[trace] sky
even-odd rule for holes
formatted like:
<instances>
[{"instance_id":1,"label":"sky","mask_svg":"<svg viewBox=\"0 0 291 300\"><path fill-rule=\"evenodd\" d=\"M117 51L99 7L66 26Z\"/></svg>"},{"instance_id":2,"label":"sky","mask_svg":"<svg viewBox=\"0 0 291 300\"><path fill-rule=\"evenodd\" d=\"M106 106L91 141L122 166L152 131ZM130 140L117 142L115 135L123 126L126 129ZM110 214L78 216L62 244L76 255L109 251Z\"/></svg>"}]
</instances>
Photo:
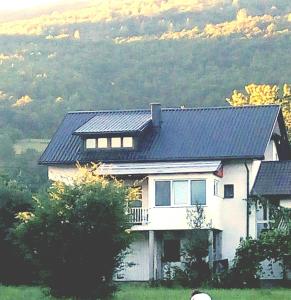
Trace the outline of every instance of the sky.
<instances>
[{"instance_id":1,"label":"sky","mask_svg":"<svg viewBox=\"0 0 291 300\"><path fill-rule=\"evenodd\" d=\"M41 5L54 4L62 1L60 0L0 0L0 12L6 10L17 10L21 9L21 10L39 6Z\"/></svg>"}]
</instances>

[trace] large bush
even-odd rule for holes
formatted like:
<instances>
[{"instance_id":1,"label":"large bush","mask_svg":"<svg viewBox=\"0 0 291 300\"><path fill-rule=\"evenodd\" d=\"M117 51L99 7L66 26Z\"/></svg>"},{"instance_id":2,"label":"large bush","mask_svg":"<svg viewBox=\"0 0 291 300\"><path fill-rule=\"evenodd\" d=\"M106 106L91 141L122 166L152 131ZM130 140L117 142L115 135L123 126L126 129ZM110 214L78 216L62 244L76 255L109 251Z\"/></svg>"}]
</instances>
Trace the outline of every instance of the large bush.
<instances>
[{"instance_id":1,"label":"large bush","mask_svg":"<svg viewBox=\"0 0 291 300\"><path fill-rule=\"evenodd\" d=\"M41 270L40 275L43 283L50 287L53 295L76 297L83 299L93 299L107 297L113 290L112 277L122 258L124 251L129 246L130 238L128 231L130 227L126 213L126 199L130 191L122 183L115 180L108 180L93 173L87 172L81 179L76 181L71 186L60 183L54 184L47 196L39 197L32 216L23 219L23 223L16 228L16 236L26 256Z\"/></svg>"},{"instance_id":2,"label":"large bush","mask_svg":"<svg viewBox=\"0 0 291 300\"><path fill-rule=\"evenodd\" d=\"M32 198L30 192L23 187L20 187L17 183L6 178L1 177L0 180L0 283L11 284L29 283L32 279L32 275L33 273L30 264L26 263L18 248L13 241L13 237L11 234L12 229L17 220L16 215L22 211L29 211L32 207Z\"/></svg>"},{"instance_id":3,"label":"large bush","mask_svg":"<svg viewBox=\"0 0 291 300\"><path fill-rule=\"evenodd\" d=\"M186 241L183 247L182 252L183 259L181 268L177 267L175 269L175 280L183 286L188 287L198 287L206 283L210 279L211 275L210 269L208 263L206 262L206 258L208 255L208 250L209 244L208 237L209 231L200 229L196 230L195 229L188 232L186 237Z\"/></svg>"}]
</instances>

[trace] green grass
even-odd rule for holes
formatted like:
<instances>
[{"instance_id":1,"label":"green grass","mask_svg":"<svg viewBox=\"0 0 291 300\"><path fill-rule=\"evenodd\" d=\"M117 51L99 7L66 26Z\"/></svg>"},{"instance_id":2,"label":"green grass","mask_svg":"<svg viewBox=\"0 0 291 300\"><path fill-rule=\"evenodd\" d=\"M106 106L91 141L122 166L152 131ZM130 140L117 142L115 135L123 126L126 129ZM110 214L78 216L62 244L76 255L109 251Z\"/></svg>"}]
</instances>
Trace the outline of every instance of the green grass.
<instances>
[{"instance_id":1,"label":"green grass","mask_svg":"<svg viewBox=\"0 0 291 300\"><path fill-rule=\"evenodd\" d=\"M130 285L126 284L121 286L121 290L117 294L115 298L117 300L184 300L189 300L191 292L191 289L175 288L170 289L164 288L149 288L145 285L135 284L137 285ZM291 289L277 289L254 289L242 290L234 289L230 290L216 289L202 290L211 295L213 300L291 300Z\"/></svg>"},{"instance_id":2,"label":"green grass","mask_svg":"<svg viewBox=\"0 0 291 300\"><path fill-rule=\"evenodd\" d=\"M115 294L114 300L189 300L191 289L175 288L150 288L145 284L120 284L120 290ZM259 289L237 290L239 289L227 290L219 289L203 290L211 295L213 300L291 300L291 289L277 289ZM55 300L57 299L45 295L46 290L36 287L8 287L0 286L0 300Z\"/></svg>"},{"instance_id":3,"label":"green grass","mask_svg":"<svg viewBox=\"0 0 291 300\"><path fill-rule=\"evenodd\" d=\"M3 300L53 300L54 298L45 295L45 289L42 289L38 287L10 287L0 286L0 299Z\"/></svg>"},{"instance_id":4,"label":"green grass","mask_svg":"<svg viewBox=\"0 0 291 300\"><path fill-rule=\"evenodd\" d=\"M24 152L29 149L32 149L40 153L44 151L49 142L49 140L45 139L23 139L14 145L14 149L16 154L20 154Z\"/></svg>"}]
</instances>

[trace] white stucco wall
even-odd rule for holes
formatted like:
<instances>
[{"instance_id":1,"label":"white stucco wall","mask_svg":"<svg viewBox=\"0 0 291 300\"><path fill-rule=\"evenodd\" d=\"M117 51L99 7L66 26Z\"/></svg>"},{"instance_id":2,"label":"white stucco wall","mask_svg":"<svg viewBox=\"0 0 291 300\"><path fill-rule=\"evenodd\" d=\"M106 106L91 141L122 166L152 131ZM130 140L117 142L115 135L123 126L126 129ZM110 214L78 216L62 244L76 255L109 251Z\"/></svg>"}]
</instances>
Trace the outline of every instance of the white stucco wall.
<instances>
[{"instance_id":1,"label":"white stucco wall","mask_svg":"<svg viewBox=\"0 0 291 300\"><path fill-rule=\"evenodd\" d=\"M124 259L123 264L123 269L117 272L114 279L118 281L149 281L149 251L148 232L140 232L133 242L128 250L128 252Z\"/></svg>"},{"instance_id":2,"label":"white stucco wall","mask_svg":"<svg viewBox=\"0 0 291 300\"><path fill-rule=\"evenodd\" d=\"M283 199L285 200L280 200L280 206L291 209L291 200L290 199L286 200L288 199Z\"/></svg>"},{"instance_id":3,"label":"white stucco wall","mask_svg":"<svg viewBox=\"0 0 291 300\"><path fill-rule=\"evenodd\" d=\"M246 168L243 162L238 162L229 162L224 164L224 175L222 179L223 184L234 184L234 198L228 199L223 199L222 210L222 225L223 229L222 238L222 258L233 259L236 249L240 241L240 237L246 237L246 215L247 203L245 199L247 198L247 177Z\"/></svg>"},{"instance_id":4,"label":"white stucco wall","mask_svg":"<svg viewBox=\"0 0 291 300\"><path fill-rule=\"evenodd\" d=\"M71 183L77 173L77 168L74 166L49 166L48 169L48 178L53 181L61 181L67 183Z\"/></svg>"},{"instance_id":5,"label":"white stucco wall","mask_svg":"<svg viewBox=\"0 0 291 300\"><path fill-rule=\"evenodd\" d=\"M272 140L270 140L266 149L265 156L265 160L268 161L277 161L278 159L278 154L276 145L274 141Z\"/></svg>"},{"instance_id":6,"label":"white stucco wall","mask_svg":"<svg viewBox=\"0 0 291 300\"><path fill-rule=\"evenodd\" d=\"M206 223L211 223L214 228L221 229L221 219L220 215L222 198L214 196L214 179L220 180L219 178L210 173L205 174L191 174L161 175L149 176L148 183L149 181L149 221L148 228L152 230L184 230L189 228L187 217L187 209L195 209L195 207L187 205L177 206L171 206L167 207L161 206L155 207L155 181L158 180L202 180L206 180L206 204L204 207L203 205L206 218Z\"/></svg>"}]
</instances>

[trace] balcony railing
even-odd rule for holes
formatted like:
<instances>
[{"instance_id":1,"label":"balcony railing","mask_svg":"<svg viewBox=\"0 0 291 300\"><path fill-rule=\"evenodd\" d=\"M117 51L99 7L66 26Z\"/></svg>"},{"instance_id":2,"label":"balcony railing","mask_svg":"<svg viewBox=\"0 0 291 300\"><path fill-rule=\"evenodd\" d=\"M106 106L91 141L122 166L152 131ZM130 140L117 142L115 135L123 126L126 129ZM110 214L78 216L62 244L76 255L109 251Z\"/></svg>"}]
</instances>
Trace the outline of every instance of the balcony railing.
<instances>
[{"instance_id":1,"label":"balcony railing","mask_svg":"<svg viewBox=\"0 0 291 300\"><path fill-rule=\"evenodd\" d=\"M129 208L129 213L131 216L131 223L135 225L140 225L148 223L148 209L142 208Z\"/></svg>"}]
</instances>

